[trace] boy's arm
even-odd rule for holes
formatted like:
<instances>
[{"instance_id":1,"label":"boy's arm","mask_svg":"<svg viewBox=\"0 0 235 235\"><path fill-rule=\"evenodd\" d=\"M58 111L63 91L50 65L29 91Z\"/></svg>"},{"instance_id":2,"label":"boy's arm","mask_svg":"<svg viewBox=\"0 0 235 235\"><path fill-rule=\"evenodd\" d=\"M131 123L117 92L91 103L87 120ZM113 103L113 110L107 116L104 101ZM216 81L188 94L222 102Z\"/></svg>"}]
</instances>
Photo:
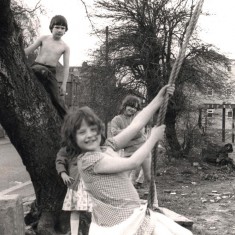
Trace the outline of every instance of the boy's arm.
<instances>
[{"instance_id":1,"label":"boy's arm","mask_svg":"<svg viewBox=\"0 0 235 235\"><path fill-rule=\"evenodd\" d=\"M68 80L69 74L69 63L70 53L70 49L67 45L63 55L63 67L64 65L63 74L63 79L61 87L61 95L66 95L66 85Z\"/></svg>"},{"instance_id":2,"label":"boy's arm","mask_svg":"<svg viewBox=\"0 0 235 235\"><path fill-rule=\"evenodd\" d=\"M39 47L43 44L42 43L44 36L40 37L33 43L33 44L28 47L24 49L26 56L27 56L34 51Z\"/></svg>"}]
</instances>

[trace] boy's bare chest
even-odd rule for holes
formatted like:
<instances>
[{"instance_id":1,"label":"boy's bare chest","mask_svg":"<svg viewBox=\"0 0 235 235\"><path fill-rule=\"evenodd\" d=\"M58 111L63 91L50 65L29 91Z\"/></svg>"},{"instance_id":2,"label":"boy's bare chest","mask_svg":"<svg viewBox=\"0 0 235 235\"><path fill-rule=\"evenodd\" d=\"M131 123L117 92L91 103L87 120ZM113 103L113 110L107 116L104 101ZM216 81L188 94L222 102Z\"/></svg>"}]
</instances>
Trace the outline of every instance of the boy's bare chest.
<instances>
[{"instance_id":1,"label":"boy's bare chest","mask_svg":"<svg viewBox=\"0 0 235 235\"><path fill-rule=\"evenodd\" d=\"M51 53L56 55L56 54L60 55L64 52L65 48L63 44L59 42L46 42L42 44L41 50L45 53L50 53L51 55Z\"/></svg>"}]
</instances>

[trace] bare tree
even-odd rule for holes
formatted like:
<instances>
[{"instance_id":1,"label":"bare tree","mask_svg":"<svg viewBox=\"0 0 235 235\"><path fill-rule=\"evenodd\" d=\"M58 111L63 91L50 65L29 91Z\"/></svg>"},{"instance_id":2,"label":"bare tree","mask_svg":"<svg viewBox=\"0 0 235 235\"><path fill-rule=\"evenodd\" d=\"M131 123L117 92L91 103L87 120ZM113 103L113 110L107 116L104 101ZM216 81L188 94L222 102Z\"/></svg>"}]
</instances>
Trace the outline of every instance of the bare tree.
<instances>
[{"instance_id":1,"label":"bare tree","mask_svg":"<svg viewBox=\"0 0 235 235\"><path fill-rule=\"evenodd\" d=\"M142 92L146 90L146 98L149 102L164 84L167 84L172 67L185 36L189 21L191 17L196 1L194 0L165 0L161 1L141 0L130 1L114 0L96 0L96 12L93 16L110 22L109 29L109 59L111 64L115 70L118 84L134 87ZM227 75L224 69L228 64L228 59L224 56L219 54L212 45L204 44L198 39L196 30L188 47L187 53L178 77L176 81L176 91L174 96L169 105L166 120L167 127L166 132L168 142L171 148L171 152L175 157L182 156L182 147L178 141L175 128L177 115L187 107L184 105L187 98L184 92L192 83L196 89L203 92L207 86L211 87L215 90L219 92L225 87L227 79ZM105 63L105 53L101 50L96 58L100 64ZM104 30L95 31L101 35L105 35ZM213 73L208 72L208 68L213 69Z\"/></svg>"},{"instance_id":2,"label":"bare tree","mask_svg":"<svg viewBox=\"0 0 235 235\"><path fill-rule=\"evenodd\" d=\"M38 1L33 9L29 8L22 0L11 0L11 8L15 19L17 23L21 29L23 39L23 43L24 47L28 47L29 45L33 43L38 35L40 26L40 21L37 15L41 15L46 14L46 10L44 8L40 3L40 1ZM27 56L27 60L30 65L34 62L37 55L37 50Z\"/></svg>"}]
</instances>

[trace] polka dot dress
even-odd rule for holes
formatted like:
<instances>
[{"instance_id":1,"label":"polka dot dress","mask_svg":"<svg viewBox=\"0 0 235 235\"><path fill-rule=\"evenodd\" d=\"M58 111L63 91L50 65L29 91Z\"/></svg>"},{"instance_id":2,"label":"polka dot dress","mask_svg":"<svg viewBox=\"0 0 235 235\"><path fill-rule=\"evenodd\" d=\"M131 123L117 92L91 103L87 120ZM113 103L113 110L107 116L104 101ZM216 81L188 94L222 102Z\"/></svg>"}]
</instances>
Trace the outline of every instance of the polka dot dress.
<instances>
[{"instance_id":1,"label":"polka dot dress","mask_svg":"<svg viewBox=\"0 0 235 235\"><path fill-rule=\"evenodd\" d=\"M94 166L104 157L119 157L118 153L113 150L113 147L115 150L115 143L112 142L112 138L105 142L107 147L104 148L102 152L88 152L79 156L78 161L79 172L81 172L81 176L84 181L86 188L88 192L91 197L93 207L92 210L92 221L96 223L97 225L107 227L111 227L117 225L126 220L132 215L135 208L139 208L141 204L139 196L131 181L126 172L117 173L113 174L96 174L94 171ZM150 220L148 216L143 220L143 226L140 226L140 231L142 231L144 225L144 229L147 230L149 224L150 226ZM153 228L149 226L150 232L144 234L151 234ZM142 234L137 232L136 234Z\"/></svg>"}]
</instances>

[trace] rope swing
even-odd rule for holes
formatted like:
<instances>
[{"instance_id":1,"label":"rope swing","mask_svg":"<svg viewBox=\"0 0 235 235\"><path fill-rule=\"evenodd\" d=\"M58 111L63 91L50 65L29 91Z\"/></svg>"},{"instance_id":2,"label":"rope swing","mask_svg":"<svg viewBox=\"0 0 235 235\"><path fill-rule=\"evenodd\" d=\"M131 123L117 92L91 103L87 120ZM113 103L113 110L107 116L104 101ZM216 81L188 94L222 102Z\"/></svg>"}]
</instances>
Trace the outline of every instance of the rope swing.
<instances>
[{"instance_id":1,"label":"rope swing","mask_svg":"<svg viewBox=\"0 0 235 235\"><path fill-rule=\"evenodd\" d=\"M196 6L192 16L189 23L186 33L185 39L182 46L178 56L173 66L168 83L169 85L173 85L174 84L179 72L185 56L185 54L189 40L192 34L198 20L202 7L204 0L199 0L199 1ZM156 203L157 198L155 180L156 175L157 157L157 150L158 146L156 145L153 151L152 161L151 166L151 179L149 191L148 202L148 208L152 209L156 208L154 206ZM169 99L169 95L167 93L164 98L164 100L160 108L157 120L156 126L161 126L164 122L166 113Z\"/></svg>"}]
</instances>

